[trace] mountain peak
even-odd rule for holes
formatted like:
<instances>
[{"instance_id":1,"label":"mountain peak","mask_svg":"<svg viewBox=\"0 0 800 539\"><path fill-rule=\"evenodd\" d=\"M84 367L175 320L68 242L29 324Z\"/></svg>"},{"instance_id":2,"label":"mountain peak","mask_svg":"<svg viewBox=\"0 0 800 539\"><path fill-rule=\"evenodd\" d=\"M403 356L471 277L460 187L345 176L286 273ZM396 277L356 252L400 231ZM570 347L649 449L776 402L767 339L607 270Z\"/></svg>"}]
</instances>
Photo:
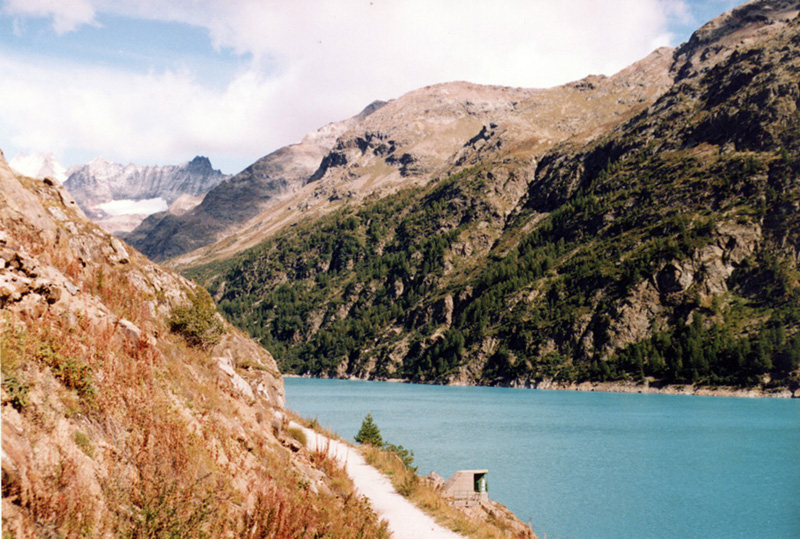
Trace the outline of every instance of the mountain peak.
<instances>
[{"instance_id":1,"label":"mountain peak","mask_svg":"<svg viewBox=\"0 0 800 539\"><path fill-rule=\"evenodd\" d=\"M101 156L97 156L91 160L87 164L88 166L94 168L103 168L108 166L112 164L112 163Z\"/></svg>"},{"instance_id":2,"label":"mountain peak","mask_svg":"<svg viewBox=\"0 0 800 539\"><path fill-rule=\"evenodd\" d=\"M191 173L196 174L209 174L214 172L212 165L208 157L204 156L195 156L186 166L186 170Z\"/></svg>"},{"instance_id":3,"label":"mountain peak","mask_svg":"<svg viewBox=\"0 0 800 539\"><path fill-rule=\"evenodd\" d=\"M208 157L204 156L200 156L198 155L193 158L189 163L190 165L199 166L211 166L211 163Z\"/></svg>"}]
</instances>

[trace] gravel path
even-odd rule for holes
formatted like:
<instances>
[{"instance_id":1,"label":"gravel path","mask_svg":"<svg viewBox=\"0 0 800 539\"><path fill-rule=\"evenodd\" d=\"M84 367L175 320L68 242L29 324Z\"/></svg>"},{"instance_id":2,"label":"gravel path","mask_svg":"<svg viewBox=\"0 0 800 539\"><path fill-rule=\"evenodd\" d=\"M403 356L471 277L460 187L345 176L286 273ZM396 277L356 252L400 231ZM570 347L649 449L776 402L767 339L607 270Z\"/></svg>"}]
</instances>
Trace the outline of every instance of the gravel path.
<instances>
[{"instance_id":1,"label":"gravel path","mask_svg":"<svg viewBox=\"0 0 800 539\"><path fill-rule=\"evenodd\" d=\"M379 517L387 521L389 529L395 539L463 539L463 537L437 524L433 519L396 492L389 479L367 463L357 449L338 441L332 440L309 429L292 424L292 426L302 428L307 438L307 447L311 450L328 448L329 453L344 465L358 492L368 498Z\"/></svg>"}]
</instances>

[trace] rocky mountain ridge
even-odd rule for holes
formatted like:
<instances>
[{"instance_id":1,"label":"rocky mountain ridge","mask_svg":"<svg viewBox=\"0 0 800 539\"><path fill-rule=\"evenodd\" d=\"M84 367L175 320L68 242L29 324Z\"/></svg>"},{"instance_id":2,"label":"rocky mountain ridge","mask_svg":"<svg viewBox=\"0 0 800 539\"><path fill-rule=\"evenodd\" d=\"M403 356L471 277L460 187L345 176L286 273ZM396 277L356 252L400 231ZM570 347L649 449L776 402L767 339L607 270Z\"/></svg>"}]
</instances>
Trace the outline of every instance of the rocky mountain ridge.
<instances>
[{"instance_id":1,"label":"rocky mountain ridge","mask_svg":"<svg viewBox=\"0 0 800 539\"><path fill-rule=\"evenodd\" d=\"M381 107L385 103L377 101L365 108L359 115L344 121L327 125L309 134L299 143L282 148L264 157L210 191L198 206L180 215L167 212L150 216L135 230L125 236L125 240L155 260L162 260L197 248L229 235L249 219L282 200L301 187L320 165L322 159L342 133Z\"/></svg>"},{"instance_id":2,"label":"rocky mountain ridge","mask_svg":"<svg viewBox=\"0 0 800 539\"><path fill-rule=\"evenodd\" d=\"M100 157L94 159L87 164L70 167L65 186L82 208L91 208L102 203L123 199L138 200L152 198L163 198L169 205L184 193L194 196L202 195L217 184L229 178L213 167L207 157L198 156L190 161L179 165L148 166L132 164L124 165L110 162Z\"/></svg>"},{"instance_id":3,"label":"rocky mountain ridge","mask_svg":"<svg viewBox=\"0 0 800 539\"><path fill-rule=\"evenodd\" d=\"M126 201L131 202L146 200L160 199L165 206L172 205L181 197L185 208L187 197L196 205L209 190L230 177L213 168L207 157L198 156L188 162L177 165L148 166L132 164L124 165L110 162L99 157L84 165L69 167L64 185L87 215L93 220L113 232L128 232L140 224L147 215L124 210L113 214L105 205L112 202Z\"/></svg>"},{"instance_id":4,"label":"rocky mountain ridge","mask_svg":"<svg viewBox=\"0 0 800 539\"><path fill-rule=\"evenodd\" d=\"M258 180L247 170L209 194L210 198L193 213L155 225L156 217L125 239L156 260L173 257L219 239L218 243L174 263L178 266L232 254L293 223L322 215L346 202L384 195L408 185L424 184L459 160L462 165L497 147L512 144L519 146L521 158L528 158L561 141L588 137L637 113L664 91L671 81L668 74L671 50L662 49L613 77L596 76L547 91L484 86L462 82L442 84L417 90L379 107L374 107L338 126L336 135L314 151L312 159L296 159L295 152L308 147L308 141L282 149L254 164L282 159L281 166L261 173L265 180ZM303 162L305 166L289 170L287 164ZM241 205L240 200L255 200L255 204Z\"/></svg>"},{"instance_id":5,"label":"rocky mountain ridge","mask_svg":"<svg viewBox=\"0 0 800 539\"><path fill-rule=\"evenodd\" d=\"M796 389L800 359L798 280L798 86L798 11L796 2L757 0L711 22L675 51L662 50L612 78L591 77L553 90L486 88L459 82L425 88L391 102L340 137L309 181L294 197L253 219L232 238L171 261L184 267L217 260L189 272L207 284L230 319L262 340L286 369L314 375L463 383L530 385L625 380L648 384L737 385Z\"/></svg>"}]
</instances>

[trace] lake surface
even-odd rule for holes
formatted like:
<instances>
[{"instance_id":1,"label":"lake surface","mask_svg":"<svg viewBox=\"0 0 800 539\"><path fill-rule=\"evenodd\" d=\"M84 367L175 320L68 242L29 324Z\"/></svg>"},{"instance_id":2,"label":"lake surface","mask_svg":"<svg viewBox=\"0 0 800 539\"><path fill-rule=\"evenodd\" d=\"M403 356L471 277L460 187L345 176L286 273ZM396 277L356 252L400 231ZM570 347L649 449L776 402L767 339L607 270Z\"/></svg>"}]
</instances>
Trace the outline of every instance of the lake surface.
<instances>
[{"instance_id":1,"label":"lake surface","mask_svg":"<svg viewBox=\"0 0 800 539\"><path fill-rule=\"evenodd\" d=\"M352 441L366 412L371 412L385 440L413 450L420 475L434 471L446 478L458 469L487 468L490 497L508 506L523 521L530 519L539 538L661 537L800 538L800 400L568 392L497 388L432 386L375 382L286 378L287 407L305 417L316 417L323 426Z\"/></svg>"}]
</instances>

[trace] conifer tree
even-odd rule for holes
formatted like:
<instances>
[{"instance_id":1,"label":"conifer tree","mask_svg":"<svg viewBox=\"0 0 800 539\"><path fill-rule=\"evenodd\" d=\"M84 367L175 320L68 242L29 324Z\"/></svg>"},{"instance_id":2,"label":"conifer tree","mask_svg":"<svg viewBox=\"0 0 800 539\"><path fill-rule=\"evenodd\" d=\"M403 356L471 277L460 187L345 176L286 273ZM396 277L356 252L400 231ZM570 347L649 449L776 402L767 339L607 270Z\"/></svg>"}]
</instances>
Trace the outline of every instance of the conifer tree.
<instances>
[{"instance_id":1,"label":"conifer tree","mask_svg":"<svg viewBox=\"0 0 800 539\"><path fill-rule=\"evenodd\" d=\"M354 440L360 444L366 444L373 445L377 447L382 447L383 443L379 428L373 421L371 414L367 413L363 421L360 429Z\"/></svg>"}]
</instances>

